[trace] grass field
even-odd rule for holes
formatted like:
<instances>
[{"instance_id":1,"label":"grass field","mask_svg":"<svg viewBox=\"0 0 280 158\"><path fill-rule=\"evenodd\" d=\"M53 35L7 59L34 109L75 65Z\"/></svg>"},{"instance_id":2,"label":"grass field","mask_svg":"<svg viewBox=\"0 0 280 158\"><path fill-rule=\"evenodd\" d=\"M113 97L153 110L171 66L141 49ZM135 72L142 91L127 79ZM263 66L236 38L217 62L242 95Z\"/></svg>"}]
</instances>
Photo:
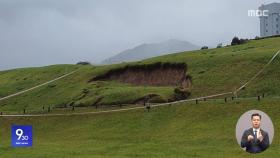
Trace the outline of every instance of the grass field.
<instances>
[{"instance_id":1,"label":"grass field","mask_svg":"<svg viewBox=\"0 0 280 158\"><path fill-rule=\"evenodd\" d=\"M279 125L280 121L279 114L279 99L271 99L267 98L259 102L255 100L247 101L233 101L226 103L220 101L200 102L197 106L195 103L191 103L162 107L155 107L149 112L143 109L130 111L102 114L78 116L72 116L20 118L0 118L1 127L0 132L1 137L0 148L1 157L10 158L35 158L39 157L50 158L54 157L67 158L78 157L87 158L94 157L105 158L113 157L117 158L142 157L157 157L161 158L176 157L202 157L209 158L226 157L230 158L255 157L278 157L280 153L279 149L280 145L279 138ZM273 121L275 130L275 134L272 146L266 151L260 154L252 155L245 152L238 146L235 136L235 127L238 119L246 110L256 109L261 110L267 113ZM32 148L14 148L10 147L10 124L22 124L33 125L34 140Z\"/></svg>"},{"instance_id":2,"label":"grass field","mask_svg":"<svg viewBox=\"0 0 280 158\"><path fill-rule=\"evenodd\" d=\"M8 113L14 112L19 113L25 108L28 111L40 111L43 106L59 107L64 106L68 106L74 102L74 106L89 106L101 98L100 104L109 104L130 103L151 93L160 95L161 99L166 101L172 97L174 92L174 87L159 87L137 86L111 81L100 81L88 83L90 79L111 69L124 66L127 64L148 64L158 62L185 62L188 66L188 72L192 77L191 98L224 92L233 91L247 81L261 69L280 48L280 38L270 38L261 40L251 41L243 45L233 46L216 49L203 50L179 53L153 58L138 62L103 66L57 65L39 68L29 68L4 71L0 71L0 97L3 97L57 77L78 68L77 72L61 80L28 93L0 102L0 111ZM279 71L280 63L279 55L270 66L255 80L237 95L243 96L255 96L264 93L268 96L280 96L280 75Z\"/></svg>"},{"instance_id":3,"label":"grass field","mask_svg":"<svg viewBox=\"0 0 280 158\"><path fill-rule=\"evenodd\" d=\"M99 158L152 157L169 158L178 157L227 157L231 158L256 157L276 157L280 156L279 114L280 110L279 106L280 100L272 97L280 96L280 59L279 55L266 70L254 81L238 94L239 97L248 97L255 96L265 93L265 98L260 101L252 100L230 101L226 103L222 101L211 101L195 103L194 102L162 107L153 107L149 113L144 109L110 113L70 116L34 117L0 117L0 157L10 158L51 158L55 157L64 158L78 157L85 158L91 157ZM103 110L92 107L86 107L102 97L101 104L127 103L151 93L155 93L161 96L164 101L172 96L174 87L159 87L137 86L111 81L87 82L93 77L103 73L113 68L121 67L127 64L148 64L158 62L185 62L188 66L188 72L192 77L191 98L225 92L234 90L246 82L261 69L280 48L280 38L270 38L261 40L251 41L243 45L213 49L178 53L149 59L139 62L102 66L56 65L38 68L28 68L4 71L0 71L0 98L45 82L77 69L77 72L63 79L29 92L0 102L0 111L6 113L21 113L24 108L29 112L42 112L42 106L50 107L68 106L73 102L78 106L83 106L87 108L78 108L76 112ZM235 125L242 114L251 109L262 110L270 116L274 124L275 134L272 146L265 152L255 155L247 154L238 146L235 136ZM33 126L34 141L32 148L12 148L10 144L10 128L11 124L24 124ZM71 109L64 110L54 109L51 113L71 113Z\"/></svg>"}]
</instances>

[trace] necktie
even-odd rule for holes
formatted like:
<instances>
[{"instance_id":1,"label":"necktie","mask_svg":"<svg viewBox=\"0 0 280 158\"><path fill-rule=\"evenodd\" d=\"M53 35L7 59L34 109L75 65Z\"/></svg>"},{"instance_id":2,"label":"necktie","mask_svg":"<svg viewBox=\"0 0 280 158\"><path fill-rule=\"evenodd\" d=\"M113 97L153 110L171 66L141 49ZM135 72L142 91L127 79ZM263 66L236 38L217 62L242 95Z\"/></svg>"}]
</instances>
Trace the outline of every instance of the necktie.
<instances>
[{"instance_id":1,"label":"necktie","mask_svg":"<svg viewBox=\"0 0 280 158\"><path fill-rule=\"evenodd\" d=\"M255 130L254 133L254 139L256 142L257 138L257 130Z\"/></svg>"}]
</instances>

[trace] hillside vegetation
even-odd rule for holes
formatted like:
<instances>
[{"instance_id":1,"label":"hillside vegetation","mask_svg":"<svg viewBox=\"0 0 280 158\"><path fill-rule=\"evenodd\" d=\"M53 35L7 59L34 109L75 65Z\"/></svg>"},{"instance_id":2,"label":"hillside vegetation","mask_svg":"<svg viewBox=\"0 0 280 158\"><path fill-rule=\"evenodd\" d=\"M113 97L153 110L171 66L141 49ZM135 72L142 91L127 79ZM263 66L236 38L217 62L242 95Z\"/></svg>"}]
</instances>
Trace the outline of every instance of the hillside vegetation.
<instances>
[{"instance_id":1,"label":"hillside vegetation","mask_svg":"<svg viewBox=\"0 0 280 158\"><path fill-rule=\"evenodd\" d=\"M132 104L136 101L150 94L157 94L156 101L165 102L172 100L174 96L174 86L139 86L123 83L116 81L101 81L89 82L93 77L104 74L113 69L124 67L128 65L145 65L159 62L180 63L186 63L188 68L186 73L192 77L192 85L190 89L191 94L189 98L192 98L230 91L234 91L247 81L261 69L280 48L280 38L269 38L260 40L252 40L245 44L234 46L230 46L222 48L179 53L152 58L139 62L102 66L93 66L89 65L85 66L75 65L56 65L38 68L29 68L4 71L0 71L0 96L3 97L31 87L62 75L73 70L78 69L75 73L60 80L32 91L0 102L0 110L4 112L21 112L24 108L30 111L37 111L42 109L42 106L60 107L81 106ZM267 96L279 96L280 78L279 68L280 64L279 55L268 68L255 80L247 87L240 92L237 96L255 96L263 93Z\"/></svg>"},{"instance_id":2,"label":"hillside vegetation","mask_svg":"<svg viewBox=\"0 0 280 158\"><path fill-rule=\"evenodd\" d=\"M279 128L280 121L279 114L279 99L264 99L259 102L255 100L245 101L233 101L227 103L221 102L202 102L197 105L194 102L190 103L164 107L159 107L153 108L148 112L142 109L129 111L91 115L48 117L30 117L32 118L18 117L9 118L3 117L0 118L1 128L0 127L1 139L0 146L1 157L10 158L36 158L40 157L49 158L55 157L66 158L90 158L94 157L103 158L121 158L142 157L165 158L182 157L215 158L219 157L236 158L260 158L265 157L276 158L280 155ZM251 109L257 109L266 112L271 118L274 124L275 132L273 143L268 150L260 154L249 154L243 151L239 146L235 137L235 128L237 121L242 114ZM11 124L25 124L33 126L34 140L32 148L14 148L10 147L10 128Z\"/></svg>"},{"instance_id":3,"label":"hillside vegetation","mask_svg":"<svg viewBox=\"0 0 280 158\"><path fill-rule=\"evenodd\" d=\"M0 116L0 133L1 137L0 146L1 157L10 158L36 158L40 157L49 158L57 157L62 158L90 158L94 157L101 158L120 158L143 157L163 158L186 157L211 158L259 158L266 157L275 158L279 157L280 138L279 131L280 119L279 115L280 75L280 57L278 56L264 72L243 90L238 93L238 97L250 97L265 93L265 97L258 102L256 98L248 99L236 99L226 102L222 99L194 102L196 101L161 107L151 107L149 112L145 109L94 114L74 115L67 116L17 117ZM103 106L113 104L130 103L149 94L158 94L158 100L166 101L174 96L174 86L140 86L107 80L89 81L95 77L103 75L110 71L130 65L147 65L159 62L166 63L187 63L187 69L186 73L191 76L192 81L190 98L235 90L237 88L246 82L260 70L280 48L280 38L269 38L261 40L251 41L246 44L221 48L189 52L185 52L153 58L139 62L104 66L56 65L38 68L29 68L4 71L0 72L0 96L3 97L21 91L63 75L74 70L78 71L62 79L24 94L0 101L0 111L7 113L21 113L24 107L28 113L42 112L42 107L93 106L93 108L76 108L76 112L103 110L102 108L94 108L96 102ZM240 148L235 137L235 127L240 116L247 111L253 109L262 110L270 116L273 122L275 131L274 140L268 150L260 154L248 154ZM33 125L33 148L11 148L11 124ZM52 109L51 113L64 113L71 114L71 110L64 110Z\"/></svg>"}]
</instances>

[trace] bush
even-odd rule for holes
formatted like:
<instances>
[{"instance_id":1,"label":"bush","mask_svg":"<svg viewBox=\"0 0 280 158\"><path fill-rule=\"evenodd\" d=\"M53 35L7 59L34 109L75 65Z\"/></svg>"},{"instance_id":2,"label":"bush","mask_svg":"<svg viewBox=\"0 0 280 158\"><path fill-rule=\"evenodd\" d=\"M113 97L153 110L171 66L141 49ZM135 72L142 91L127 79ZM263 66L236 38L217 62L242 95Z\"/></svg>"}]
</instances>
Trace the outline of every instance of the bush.
<instances>
[{"instance_id":1,"label":"bush","mask_svg":"<svg viewBox=\"0 0 280 158\"><path fill-rule=\"evenodd\" d=\"M232 40L231 45L233 46L234 45L238 45L246 43L248 40L249 39L239 39L238 37L234 37Z\"/></svg>"},{"instance_id":2,"label":"bush","mask_svg":"<svg viewBox=\"0 0 280 158\"><path fill-rule=\"evenodd\" d=\"M76 64L78 65L90 65L90 62L85 61L81 61Z\"/></svg>"},{"instance_id":3,"label":"bush","mask_svg":"<svg viewBox=\"0 0 280 158\"><path fill-rule=\"evenodd\" d=\"M231 45L239 45L240 43L240 41L238 37L234 37L232 40Z\"/></svg>"},{"instance_id":4,"label":"bush","mask_svg":"<svg viewBox=\"0 0 280 158\"><path fill-rule=\"evenodd\" d=\"M201 50L208 49L208 46L203 46L201 49Z\"/></svg>"}]
</instances>

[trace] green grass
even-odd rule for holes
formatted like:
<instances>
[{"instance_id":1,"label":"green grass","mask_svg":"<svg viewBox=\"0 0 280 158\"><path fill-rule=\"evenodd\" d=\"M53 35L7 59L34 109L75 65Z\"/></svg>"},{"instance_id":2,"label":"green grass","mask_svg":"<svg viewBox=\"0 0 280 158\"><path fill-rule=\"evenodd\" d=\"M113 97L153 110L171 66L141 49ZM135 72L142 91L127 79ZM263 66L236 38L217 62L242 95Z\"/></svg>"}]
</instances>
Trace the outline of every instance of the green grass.
<instances>
[{"instance_id":1,"label":"green grass","mask_svg":"<svg viewBox=\"0 0 280 158\"><path fill-rule=\"evenodd\" d=\"M123 112L78 116L43 117L23 118L24 117L12 118L0 118L0 122L1 126L0 130L1 136L0 149L1 157L10 158L35 158L40 157L49 158L53 157L68 158L80 157L84 158L91 157L107 158L154 157L164 158L179 157L196 157L215 158L220 157L235 158L252 157L256 158L261 157L278 157L280 153L279 150L279 126L280 121L279 114L279 100L266 98L260 102L254 101L243 101L223 103L219 101L215 102L201 102L197 105L194 103L183 104L163 107L157 107L148 112L143 109ZM270 148L261 154L253 155L247 153L242 150L237 143L235 136L235 128L237 121L242 114L251 109L257 109L266 112L271 118L274 124L275 130L275 134L273 142ZM11 124L26 124L33 125L34 140L34 144L32 148L14 148L10 147L10 128Z\"/></svg>"},{"instance_id":2,"label":"green grass","mask_svg":"<svg viewBox=\"0 0 280 158\"><path fill-rule=\"evenodd\" d=\"M79 69L77 72L61 80L35 90L31 92L5 100L0 102L0 111L7 112L19 112L25 108L29 110L39 110L44 106L49 106L53 107L62 106L69 106L72 102L76 106L90 106L102 97L100 104L105 105L109 104L130 103L149 94L159 94L160 100L167 101L173 97L174 87L159 87L137 86L110 81L100 81L88 83L89 80L98 75L103 74L112 69L124 66L128 64L149 64L159 62L183 62L188 65L188 69L187 73L192 76L191 98L224 92L233 91L250 79L254 75L268 62L275 52L280 49L280 38L269 38L267 39L250 41L246 44L215 49L203 50L188 52L177 53L153 58L138 62L101 66L56 65L47 67L18 69L0 72L0 98L39 84L62 75L75 69ZM237 95L242 96L255 96L264 93L268 96L280 96L280 75L279 71L280 63L279 55L272 64L255 80Z\"/></svg>"},{"instance_id":3,"label":"green grass","mask_svg":"<svg viewBox=\"0 0 280 158\"><path fill-rule=\"evenodd\" d=\"M144 61L144 63L157 62L157 61L168 62L173 61L188 63L188 72L193 78L193 86L191 92L193 97L202 96L227 91L233 91L247 81L261 69L280 48L278 44L280 42L280 38L271 38L264 40L251 41L248 43L243 45L226 47L218 49L202 50L186 53L178 53L149 59ZM278 79L280 75L278 67L280 66L280 57L278 56L269 68L269 71L274 73L265 74L267 71L262 74L262 79L258 77L253 84L255 88L247 89L244 93L248 95L256 95L259 90L270 95L280 95L280 83ZM268 81L276 86L265 88L263 83Z\"/></svg>"},{"instance_id":4,"label":"green grass","mask_svg":"<svg viewBox=\"0 0 280 158\"><path fill-rule=\"evenodd\" d=\"M76 68L78 68L77 66L69 65L52 65L54 66L49 66L38 68L25 68L12 70L4 71L0 71L0 88L1 86L0 93L0 97L3 97L8 95L28 88L50 80L60 76L68 72L72 71Z\"/></svg>"},{"instance_id":5,"label":"green grass","mask_svg":"<svg viewBox=\"0 0 280 158\"><path fill-rule=\"evenodd\" d=\"M159 87L137 86L111 81L99 81L88 83L89 80L94 76L100 73L101 70L105 71L103 67L83 66L78 67L71 64L72 69L78 68L77 72L63 79L29 92L0 102L0 110L6 113L16 112L17 113L22 112L24 108L30 111L41 110L43 106L59 107L64 105L69 106L70 103L75 102L74 106L91 106L99 97L103 98L100 104L105 105L109 104L130 103L148 94L157 94L163 98L171 98L173 93L174 87ZM28 69L30 76L33 76L32 81L38 76L44 78L44 81L39 80L35 82L23 82L16 80L12 80L10 84L8 81L12 78L13 73L17 74L18 78L23 78L21 76L22 70L13 70L5 72L0 72L0 80L3 86L2 93L3 91L3 96L17 92L39 84L65 74L64 67L57 66L58 67L53 67L60 70L64 73L58 73L46 67L34 69ZM41 71L50 70L46 74L47 77L41 76ZM15 85L21 85L22 89L18 90L13 87L18 87ZM88 93L84 94L85 89ZM111 66L106 66L107 69Z\"/></svg>"},{"instance_id":6,"label":"green grass","mask_svg":"<svg viewBox=\"0 0 280 158\"><path fill-rule=\"evenodd\" d=\"M143 109L121 112L74 116L40 117L0 117L0 157L10 158L35 158L42 157L46 158L61 157L69 158L80 157L84 158L91 157L104 158L109 157L122 158L129 157L158 157L162 158L185 157L205 157L209 158L226 157L230 158L257 157L278 157L280 153L279 148L280 143L279 126L280 121L279 114L279 100L271 97L280 95L280 75L279 70L280 64L279 55L272 64L255 80L237 95L242 97L255 96L264 93L267 97L259 102L255 100L231 101L227 103L220 101L201 102L197 105L193 103L186 103L179 105L153 108L149 113ZM114 68L125 66L127 63L112 65L98 66L58 65L36 68L19 69L0 72L0 98L45 82L78 68L77 72L63 79L29 92L0 102L0 111L7 113L22 113L23 108L32 113L42 112L42 106L48 107L69 106L72 102L76 106L89 106L101 98L101 105L125 103L129 103L148 94L158 94L163 101L172 98L174 87L161 87L135 86L114 81L100 81L88 83L89 80ZM269 38L262 40L252 41L243 45L215 49L185 52L162 56L128 64L148 64L158 62L185 62L188 66L188 72L192 77L191 98L234 90L246 82L263 67L280 47L280 38ZM251 109L262 110L270 116L274 124L275 134L272 146L265 152L256 155L246 154L238 145L235 136L235 125L242 114ZM29 124L34 126L34 146L30 148L12 148L10 144L10 128L11 124ZM75 112L96 111L104 110L91 107L86 108L77 108ZM71 109L54 109L51 113L71 113Z\"/></svg>"}]
</instances>

